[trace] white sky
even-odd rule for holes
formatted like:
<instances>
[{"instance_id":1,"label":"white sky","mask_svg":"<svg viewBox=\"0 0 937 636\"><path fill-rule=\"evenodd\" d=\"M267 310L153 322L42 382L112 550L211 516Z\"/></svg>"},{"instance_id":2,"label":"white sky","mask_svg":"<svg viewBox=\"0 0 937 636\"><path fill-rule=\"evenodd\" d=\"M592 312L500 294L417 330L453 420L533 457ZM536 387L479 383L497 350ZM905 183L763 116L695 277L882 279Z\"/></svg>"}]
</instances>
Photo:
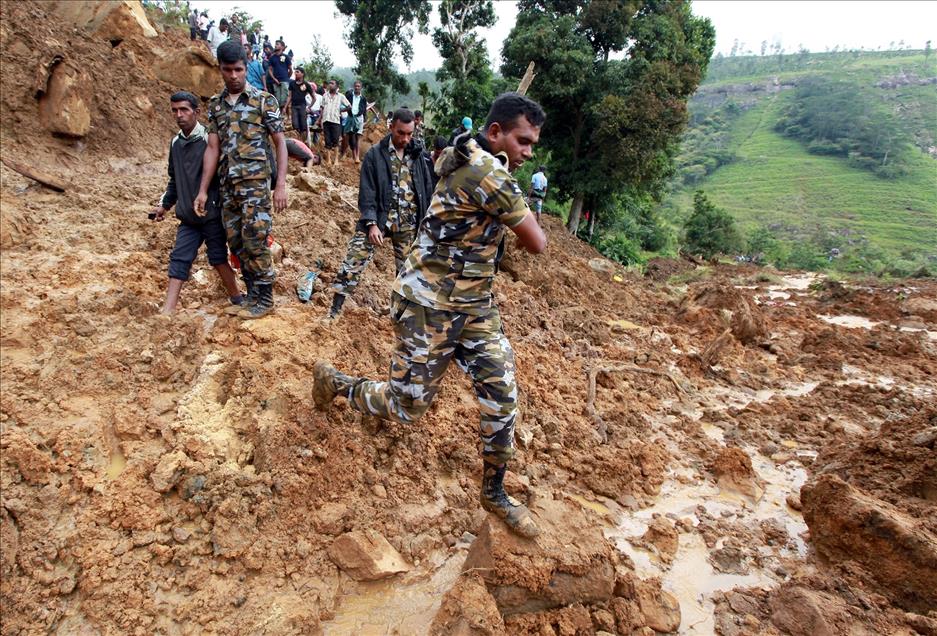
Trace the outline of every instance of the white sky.
<instances>
[{"instance_id":1,"label":"white sky","mask_svg":"<svg viewBox=\"0 0 937 636\"><path fill-rule=\"evenodd\" d=\"M886 48L903 40L907 45L920 50L929 38L937 45L937 1L860 1L788 0L778 1L698 0L692 3L694 13L710 18L717 31L716 51L728 55L735 39L745 43L746 48L758 54L762 40L767 40L770 45L779 40L788 52L796 51L800 44L815 52L838 45L850 48L863 46L867 49ZM299 58L309 57L311 37L317 33L331 52L335 66L352 67L356 60L343 39L344 22L331 0L297 1L269 0L189 0L199 11L207 9L211 18L218 20L235 6L242 8L264 22L266 31L274 39L281 35ZM485 33L490 55L496 69L500 66L500 50L515 21L517 9L515 1L498 0L494 3L499 22ZM429 35L416 34L413 40L414 58L409 70L436 69L441 61ZM438 24L438 15L434 8L429 29Z\"/></svg>"}]
</instances>

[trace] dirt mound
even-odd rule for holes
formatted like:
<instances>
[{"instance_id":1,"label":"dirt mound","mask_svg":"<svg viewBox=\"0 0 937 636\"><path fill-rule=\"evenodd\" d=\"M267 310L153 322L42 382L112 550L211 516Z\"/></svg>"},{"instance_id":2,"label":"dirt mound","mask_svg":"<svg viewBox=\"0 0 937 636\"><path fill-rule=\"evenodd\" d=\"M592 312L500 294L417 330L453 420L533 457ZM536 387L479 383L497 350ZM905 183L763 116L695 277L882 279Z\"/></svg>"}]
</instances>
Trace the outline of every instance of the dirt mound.
<instances>
[{"instance_id":1,"label":"dirt mound","mask_svg":"<svg viewBox=\"0 0 937 636\"><path fill-rule=\"evenodd\" d=\"M694 323L708 323L713 326L721 325L725 328L729 328L734 336L744 345L757 344L766 338L768 331L764 317L755 304L736 289L728 285L719 283L711 284L707 283L695 288L692 294L688 294L679 308L679 315L684 321Z\"/></svg>"},{"instance_id":2,"label":"dirt mound","mask_svg":"<svg viewBox=\"0 0 937 636\"><path fill-rule=\"evenodd\" d=\"M671 277L696 268L696 265L686 260L660 257L651 258L646 264L645 269L645 277L655 281L661 282L666 281Z\"/></svg>"},{"instance_id":3,"label":"dirt mound","mask_svg":"<svg viewBox=\"0 0 937 636\"><path fill-rule=\"evenodd\" d=\"M433 408L416 428L362 417L343 403L324 414L315 410L308 390L313 362L324 357L357 376L384 377L393 339L386 308L394 257L383 248L337 321L325 321L333 281L357 219L357 167L289 168L289 208L275 217L273 233L284 249L275 290L277 312L262 320L245 324L220 314L227 301L209 265L200 257L173 318L159 316L176 222L150 223L145 214L165 187L166 153L174 127L163 102L176 86L157 79L157 61L191 54L185 34L129 35L116 45L27 1L0 4L3 66L0 129L4 153L69 181L64 193L53 192L0 165L0 548L0 594L5 632L340 632L349 614L392 603L427 629L448 589L437 627L495 633L649 633L714 619L709 600L743 633L777 633L771 595L798 586L817 604L846 609L854 623L825 618L834 634L852 628L886 634L930 619L903 612L915 599L862 592L877 554L857 566L817 559L804 541L802 520L783 503L815 471L838 476L888 515L932 519L933 486L922 451L933 453L925 407L937 393L933 371L937 357L927 303L937 298L937 282L920 280L902 297L892 283L850 289L853 304L868 293L923 321L919 331L901 331L891 321L860 330L822 321L826 301L796 280L780 302L751 270L715 264L687 286L668 286L620 270L547 216L548 252L536 258L509 248L494 289L516 354L522 415L517 428L518 455L507 477L511 494L560 510L549 559L519 551L481 585L459 562L491 539L474 535L490 522L478 504L477 404L470 381L455 371L446 377ZM329 550L342 536L358 558L375 544L395 562L380 582L355 582L356 567ZM667 575L690 583L710 570L723 582L780 587L723 603L710 587L688 593ZM767 483L758 503L720 492L708 467L719 464L727 476L756 474ZM628 556L603 538L645 513L649 521L632 533L654 549L651 557ZM501 617L493 592L517 583L527 610ZM307 305L295 298L295 280L315 268L320 284ZM699 365L699 352L729 329L718 364ZM414 632L383 610L371 622L402 633ZM568 587L560 597L549 586L557 573L583 575ZM564 549L593 538L595 560ZM659 554L672 558L657 573L638 572ZM60 116L84 106L89 129ZM838 553L820 526L817 552ZM924 519L901 546L933 529ZM857 519L832 505L842 528ZM432 591L420 598L411 585L429 580Z\"/></svg>"}]
</instances>

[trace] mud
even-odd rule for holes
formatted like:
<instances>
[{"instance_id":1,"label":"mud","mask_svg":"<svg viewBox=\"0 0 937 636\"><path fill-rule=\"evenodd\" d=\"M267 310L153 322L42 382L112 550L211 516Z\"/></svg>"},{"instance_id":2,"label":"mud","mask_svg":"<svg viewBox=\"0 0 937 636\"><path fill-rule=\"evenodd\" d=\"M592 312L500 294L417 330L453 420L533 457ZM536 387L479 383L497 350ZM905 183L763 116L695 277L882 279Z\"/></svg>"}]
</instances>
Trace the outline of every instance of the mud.
<instances>
[{"instance_id":1,"label":"mud","mask_svg":"<svg viewBox=\"0 0 937 636\"><path fill-rule=\"evenodd\" d=\"M0 583L4 633L425 633L459 628L471 633L644 633L653 628L688 634L924 633L934 621L923 568L913 595L890 575L904 563L928 564L901 546L928 546L934 535L933 403L937 392L937 282L847 284L842 291L804 275L714 264L683 285L589 264L606 261L546 216L549 250L537 258L509 250L495 289L516 354L522 414L508 488L521 499L580 510L566 515L597 541L590 549L605 577L599 595L574 582L560 601L534 603L549 578L534 551L484 578L460 569L488 520L477 502L481 467L476 446L477 405L466 377L452 372L426 418L413 428L364 418L340 403L327 414L314 411L309 389L313 361L324 356L355 375L384 376L393 338L386 312L393 256L382 249L339 320L325 321L332 282L356 220L357 175L354 166L289 170L290 208L275 219L274 234L283 248L272 316L246 325L219 313L227 301L217 279L201 255L173 318L158 315L176 222L149 223L145 215L165 187L165 153L174 127L163 102L173 89L153 74L158 49L186 50L185 37L127 38L114 48L48 15L40 2L0 3L3 67L2 150L69 181L67 192L55 194L3 166L0 170ZM88 131L83 138L57 136L37 122L41 106L31 89L37 64L59 50L96 80ZM856 532L831 539L834 528L852 527L843 509L815 505L807 493L835 476L872 509L915 520L899 541L875 543ZM383 535L410 570L378 582L354 582L328 555L336 538L353 531ZM502 616L492 594L511 576L531 583L518 611ZM320 283L308 305L295 299L295 280L321 260ZM821 316L859 316L875 324L857 329L827 322ZM729 330L711 364L700 364L700 353ZM863 548L861 561L842 556Z\"/></svg>"}]
</instances>

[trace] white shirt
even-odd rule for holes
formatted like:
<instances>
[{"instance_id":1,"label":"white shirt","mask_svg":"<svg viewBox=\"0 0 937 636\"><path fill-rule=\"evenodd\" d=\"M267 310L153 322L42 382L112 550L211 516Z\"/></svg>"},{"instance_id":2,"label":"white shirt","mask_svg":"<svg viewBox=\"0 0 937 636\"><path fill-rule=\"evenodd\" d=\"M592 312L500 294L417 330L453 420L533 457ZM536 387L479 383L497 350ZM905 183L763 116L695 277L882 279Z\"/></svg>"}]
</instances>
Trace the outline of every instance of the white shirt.
<instances>
[{"instance_id":1,"label":"white shirt","mask_svg":"<svg viewBox=\"0 0 937 636\"><path fill-rule=\"evenodd\" d=\"M209 20L208 20L207 16L201 15L200 15L198 19L198 28L201 30L205 30Z\"/></svg>"},{"instance_id":2,"label":"white shirt","mask_svg":"<svg viewBox=\"0 0 937 636\"><path fill-rule=\"evenodd\" d=\"M217 58L217 50L220 44L228 40L228 32L221 32L217 26L213 26L209 31L207 38L207 40L213 56Z\"/></svg>"}]
</instances>

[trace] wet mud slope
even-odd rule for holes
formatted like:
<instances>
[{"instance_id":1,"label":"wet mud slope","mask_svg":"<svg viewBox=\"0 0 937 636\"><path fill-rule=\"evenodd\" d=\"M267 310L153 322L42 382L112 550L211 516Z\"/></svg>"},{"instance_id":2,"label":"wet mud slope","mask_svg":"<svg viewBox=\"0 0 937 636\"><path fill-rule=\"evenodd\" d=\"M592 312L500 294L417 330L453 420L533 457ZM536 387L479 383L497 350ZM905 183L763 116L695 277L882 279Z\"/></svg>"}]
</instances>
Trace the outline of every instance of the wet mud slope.
<instances>
[{"instance_id":1,"label":"wet mud slope","mask_svg":"<svg viewBox=\"0 0 937 636\"><path fill-rule=\"evenodd\" d=\"M620 269L546 217L549 248L537 258L510 249L496 283L498 299L517 358L522 413L507 487L532 508L545 532L536 542L517 540L478 506L477 405L468 380L453 368L427 416L413 427L362 417L339 401L327 414L314 411L310 390L312 364L323 356L353 374L383 377L393 342L387 307L393 259L384 249L337 321L325 321L333 279L356 221L357 176L353 166L289 170L290 208L275 219L274 235L283 248L275 290L277 311L261 321L241 322L221 314L226 302L218 279L201 255L174 317L158 315L176 222L149 223L145 215L162 191L171 121L160 108L172 85L138 80L92 60L118 54L145 79L150 72L145 41L128 37L115 47L44 13L43 4L3 2L3 153L68 180L66 192L53 191L0 166L0 594L3 634L73 633L576 634L937 634L937 465L937 282L930 280L848 283L755 268L659 262L647 279ZM16 42L45 56L54 33L77 63L87 62L102 89L91 106L91 127L82 137L56 135L43 125L25 135L40 106L32 91L14 91L34 70ZM126 80L155 106L151 117L122 110L105 93ZM296 300L295 280L317 266L321 280L309 304ZM53 34L22 35L38 18ZM23 67L8 80L9 61Z\"/></svg>"}]
</instances>

